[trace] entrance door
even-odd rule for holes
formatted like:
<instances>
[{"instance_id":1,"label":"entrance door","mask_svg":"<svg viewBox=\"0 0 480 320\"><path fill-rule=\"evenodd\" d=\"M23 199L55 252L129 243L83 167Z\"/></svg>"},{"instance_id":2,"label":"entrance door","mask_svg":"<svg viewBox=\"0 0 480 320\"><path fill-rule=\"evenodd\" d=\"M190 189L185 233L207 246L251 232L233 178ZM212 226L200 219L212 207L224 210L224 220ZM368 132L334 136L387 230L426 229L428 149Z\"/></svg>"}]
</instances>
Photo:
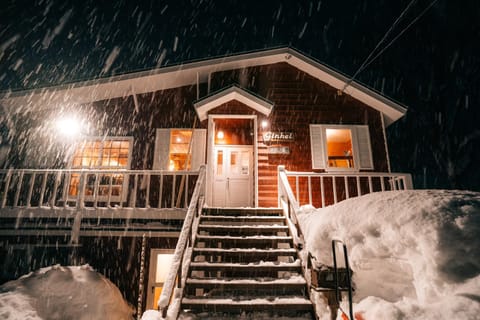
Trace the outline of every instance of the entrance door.
<instances>
[{"instance_id":1,"label":"entrance door","mask_svg":"<svg viewBox=\"0 0 480 320\"><path fill-rule=\"evenodd\" d=\"M149 274L146 309L158 309L158 300L162 291L163 287L165 281L169 271L172 264L174 250L158 249L151 249L151 252L149 268Z\"/></svg>"},{"instance_id":2,"label":"entrance door","mask_svg":"<svg viewBox=\"0 0 480 320\"><path fill-rule=\"evenodd\" d=\"M253 206L253 146L220 146L218 145L214 147L213 186L213 206L218 207L248 207Z\"/></svg>"}]
</instances>

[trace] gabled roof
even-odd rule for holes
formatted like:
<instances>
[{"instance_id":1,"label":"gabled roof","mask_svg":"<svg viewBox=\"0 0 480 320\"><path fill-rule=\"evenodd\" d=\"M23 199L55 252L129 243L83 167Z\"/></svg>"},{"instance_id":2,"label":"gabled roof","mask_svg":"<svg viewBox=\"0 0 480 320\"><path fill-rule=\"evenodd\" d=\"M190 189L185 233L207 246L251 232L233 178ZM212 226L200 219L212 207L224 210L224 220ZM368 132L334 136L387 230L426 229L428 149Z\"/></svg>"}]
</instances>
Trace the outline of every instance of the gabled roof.
<instances>
[{"instance_id":1,"label":"gabled roof","mask_svg":"<svg viewBox=\"0 0 480 320\"><path fill-rule=\"evenodd\" d=\"M235 85L234 85L218 91L194 103L195 110L201 122L206 119L209 111L223 104L232 100L236 100L265 115L268 116L271 112L273 108L273 103L246 90Z\"/></svg>"},{"instance_id":2,"label":"gabled roof","mask_svg":"<svg viewBox=\"0 0 480 320\"><path fill-rule=\"evenodd\" d=\"M72 105L128 96L134 93L139 94L152 92L166 89L195 84L199 82L206 82L210 74L221 71L285 62L339 90L383 113L387 125L397 120L405 114L407 108L354 81L350 82L347 77L319 62L289 47L282 48L272 49L209 59L145 71L132 73L100 79L46 88L4 94L0 99L0 105L12 112L20 111L24 108L37 107L45 107L54 108L66 105Z\"/></svg>"}]
</instances>

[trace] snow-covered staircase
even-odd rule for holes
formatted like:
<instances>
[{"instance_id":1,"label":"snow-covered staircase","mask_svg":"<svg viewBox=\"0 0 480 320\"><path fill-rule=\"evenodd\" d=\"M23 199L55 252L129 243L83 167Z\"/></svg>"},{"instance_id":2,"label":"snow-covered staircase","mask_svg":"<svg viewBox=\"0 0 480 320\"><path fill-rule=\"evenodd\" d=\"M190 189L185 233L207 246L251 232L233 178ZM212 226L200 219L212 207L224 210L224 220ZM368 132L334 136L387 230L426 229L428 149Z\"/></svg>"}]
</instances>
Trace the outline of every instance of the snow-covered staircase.
<instances>
[{"instance_id":1,"label":"snow-covered staircase","mask_svg":"<svg viewBox=\"0 0 480 320\"><path fill-rule=\"evenodd\" d=\"M282 211L275 209L259 209L206 208L201 215L181 304L182 313L195 315L196 319L231 318L238 316L256 319L275 317L314 319L312 302L308 298L307 285L303 275L300 261Z\"/></svg>"}]
</instances>

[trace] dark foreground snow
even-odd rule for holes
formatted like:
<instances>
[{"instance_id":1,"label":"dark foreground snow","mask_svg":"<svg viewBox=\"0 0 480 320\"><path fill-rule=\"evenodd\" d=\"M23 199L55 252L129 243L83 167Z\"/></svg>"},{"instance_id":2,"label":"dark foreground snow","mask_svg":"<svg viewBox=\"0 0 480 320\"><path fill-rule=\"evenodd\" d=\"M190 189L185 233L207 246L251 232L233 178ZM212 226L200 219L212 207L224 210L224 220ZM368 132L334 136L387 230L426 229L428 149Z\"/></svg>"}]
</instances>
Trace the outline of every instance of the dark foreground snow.
<instances>
[{"instance_id":1,"label":"dark foreground snow","mask_svg":"<svg viewBox=\"0 0 480 320\"><path fill-rule=\"evenodd\" d=\"M0 286L0 320L50 320L71 319L80 320L103 319L132 319L133 309L126 303L117 287L107 279L87 265L79 267L65 267L55 266L42 269Z\"/></svg>"}]
</instances>

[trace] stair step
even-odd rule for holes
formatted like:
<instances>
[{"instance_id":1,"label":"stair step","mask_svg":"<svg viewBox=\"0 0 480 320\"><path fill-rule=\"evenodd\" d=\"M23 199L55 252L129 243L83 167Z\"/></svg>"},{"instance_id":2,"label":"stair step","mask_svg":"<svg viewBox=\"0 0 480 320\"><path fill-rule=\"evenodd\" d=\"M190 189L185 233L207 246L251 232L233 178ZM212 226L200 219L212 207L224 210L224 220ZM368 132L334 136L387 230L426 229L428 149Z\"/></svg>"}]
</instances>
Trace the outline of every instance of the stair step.
<instances>
[{"instance_id":1,"label":"stair step","mask_svg":"<svg viewBox=\"0 0 480 320\"><path fill-rule=\"evenodd\" d=\"M286 262L293 262L297 256L297 252L294 248L284 249L257 249L253 248L249 249L240 249L236 248L230 249L208 248L194 248L192 254L192 261L197 262L195 258L199 256L204 256L205 261L216 262L244 262L246 263L258 261L276 261L282 258L286 258L290 261L283 261Z\"/></svg>"},{"instance_id":2,"label":"stair step","mask_svg":"<svg viewBox=\"0 0 480 320\"><path fill-rule=\"evenodd\" d=\"M202 215L199 223L209 222L213 222L216 224L224 223L222 224L246 224L250 223L250 224L259 222L263 224L274 224L283 225L286 223L285 218L286 217L280 216L238 216L216 215Z\"/></svg>"},{"instance_id":3,"label":"stair step","mask_svg":"<svg viewBox=\"0 0 480 320\"><path fill-rule=\"evenodd\" d=\"M197 244L199 243L203 243L205 247L216 248L253 248L251 247L260 248L276 248L280 244L288 244L293 246L293 238L290 236L246 236L242 237L238 236L217 236L197 235L196 240Z\"/></svg>"},{"instance_id":4,"label":"stair step","mask_svg":"<svg viewBox=\"0 0 480 320\"><path fill-rule=\"evenodd\" d=\"M263 311L273 314L291 314L292 316L301 313L312 312L313 308L312 303L307 299L303 297L272 297L271 299L267 298L257 298L246 300L220 299L208 299L186 298L182 298L182 310L190 310L198 312L220 312L237 313ZM281 312L286 310L286 313Z\"/></svg>"},{"instance_id":5,"label":"stair step","mask_svg":"<svg viewBox=\"0 0 480 320\"><path fill-rule=\"evenodd\" d=\"M277 208L206 208L202 211L207 215L234 216L283 216L282 210Z\"/></svg>"},{"instance_id":6,"label":"stair step","mask_svg":"<svg viewBox=\"0 0 480 320\"><path fill-rule=\"evenodd\" d=\"M300 260L297 259L295 262L285 262L279 263L267 262L243 264L239 263L219 263L197 262L191 262L190 267L190 276L198 278L200 274L202 278L256 278L263 277L278 278L282 275L294 273L299 274L302 272Z\"/></svg>"},{"instance_id":7,"label":"stair step","mask_svg":"<svg viewBox=\"0 0 480 320\"><path fill-rule=\"evenodd\" d=\"M297 295L303 295L306 290L306 282L303 276L298 275L287 279L270 279L266 278L252 279L198 279L188 278L186 281L185 293L187 297L198 297L200 296L213 298L232 297L251 297L274 296Z\"/></svg>"},{"instance_id":8,"label":"stair step","mask_svg":"<svg viewBox=\"0 0 480 320\"><path fill-rule=\"evenodd\" d=\"M288 226L277 226L265 225L243 226L235 226L203 224L198 225L198 232L207 232L212 235L269 235L276 234L280 232L288 233Z\"/></svg>"},{"instance_id":9,"label":"stair step","mask_svg":"<svg viewBox=\"0 0 480 320\"><path fill-rule=\"evenodd\" d=\"M207 270L211 269L215 270L238 269L256 269L260 270L267 269L272 269L284 271L290 271L295 270L301 267L300 260L297 259L296 261L287 263L280 263L266 262L245 264L235 263L219 263L197 262L191 262L190 267L194 270Z\"/></svg>"}]
</instances>

